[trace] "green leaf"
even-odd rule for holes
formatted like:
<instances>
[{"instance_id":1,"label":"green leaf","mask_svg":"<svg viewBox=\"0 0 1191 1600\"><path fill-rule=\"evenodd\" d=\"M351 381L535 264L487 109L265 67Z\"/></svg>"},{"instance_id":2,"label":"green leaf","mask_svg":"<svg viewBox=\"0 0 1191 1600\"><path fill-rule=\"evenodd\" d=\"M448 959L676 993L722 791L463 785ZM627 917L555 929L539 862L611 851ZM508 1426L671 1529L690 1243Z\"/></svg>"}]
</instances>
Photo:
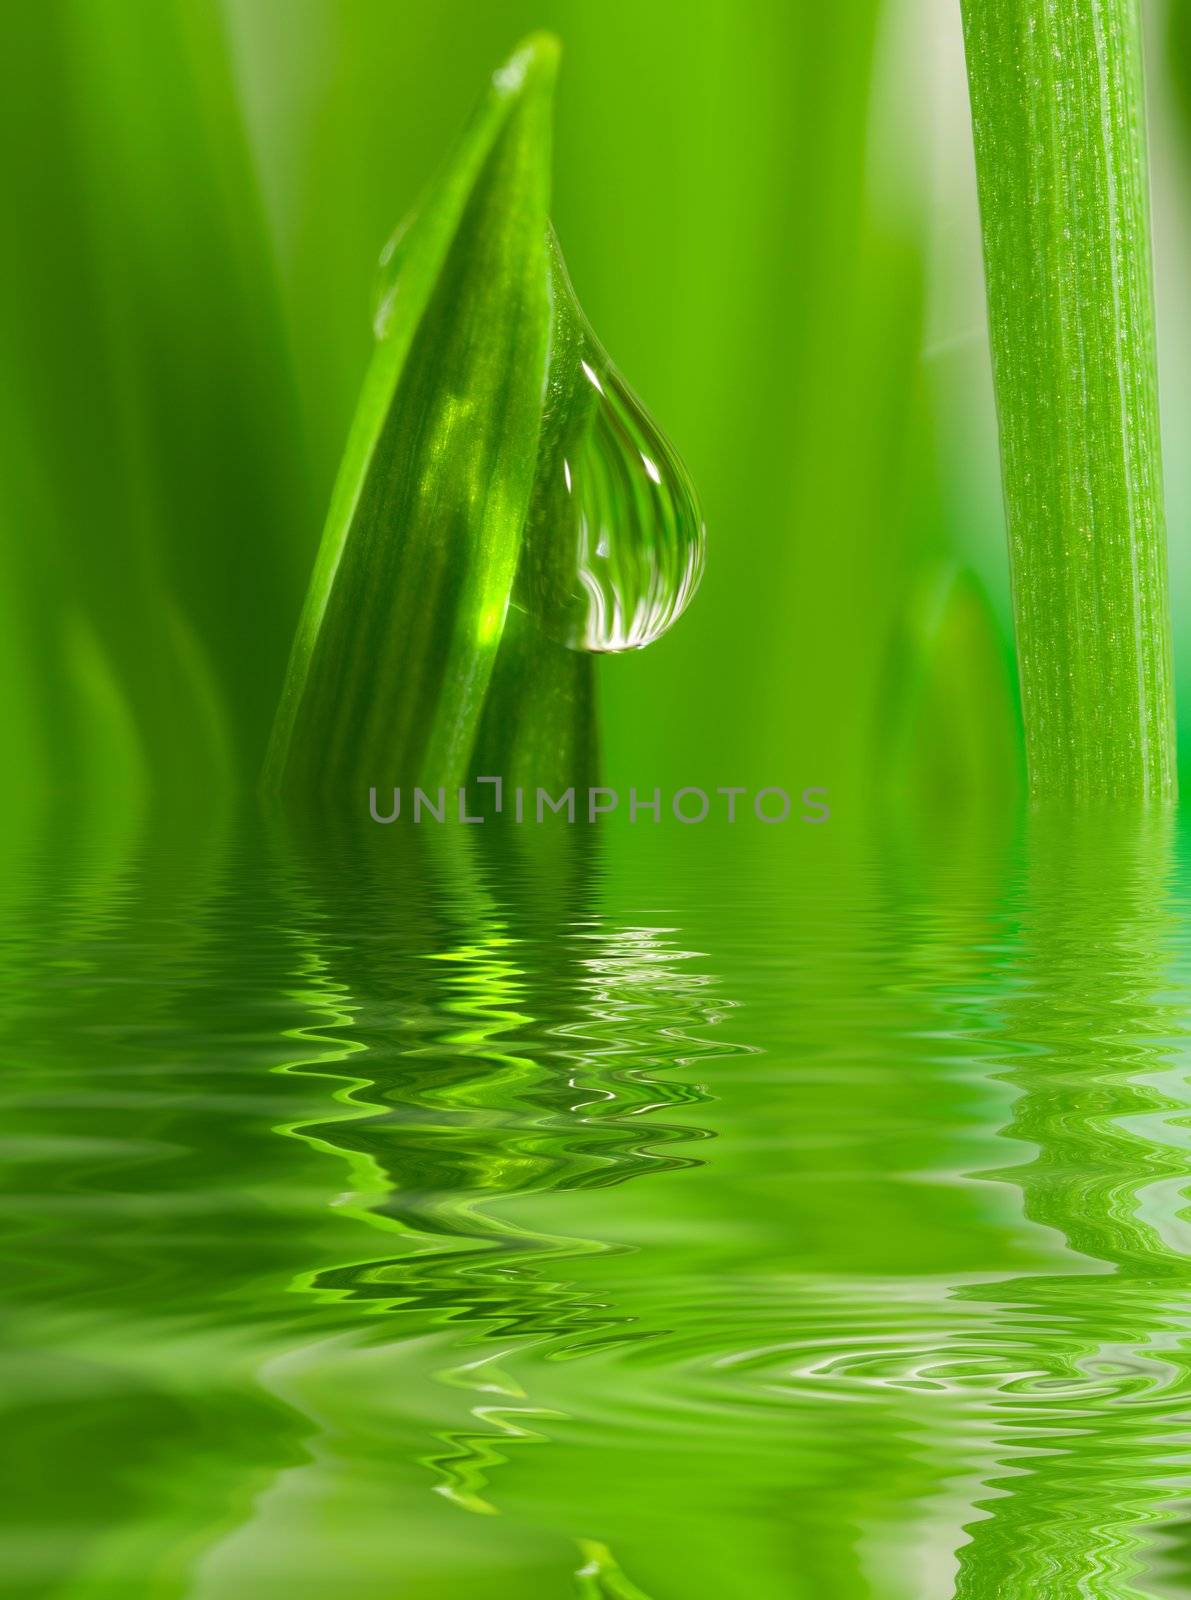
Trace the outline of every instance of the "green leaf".
<instances>
[{"instance_id":1,"label":"green leaf","mask_svg":"<svg viewBox=\"0 0 1191 1600\"><path fill-rule=\"evenodd\" d=\"M534 35L494 77L488 97L445 172L398 243L380 323L378 344L361 396L295 645L266 771L266 787L307 798L319 793L340 801L371 786L458 784L466 778L505 624L534 477L549 348L550 312L547 251L552 94L559 49L549 36Z\"/></svg>"},{"instance_id":2,"label":"green leaf","mask_svg":"<svg viewBox=\"0 0 1191 1600\"><path fill-rule=\"evenodd\" d=\"M1176 782L1171 654L1155 356L1138 0L963 0L1023 704L1031 787L1036 798L1162 802L1173 798Z\"/></svg>"}]
</instances>

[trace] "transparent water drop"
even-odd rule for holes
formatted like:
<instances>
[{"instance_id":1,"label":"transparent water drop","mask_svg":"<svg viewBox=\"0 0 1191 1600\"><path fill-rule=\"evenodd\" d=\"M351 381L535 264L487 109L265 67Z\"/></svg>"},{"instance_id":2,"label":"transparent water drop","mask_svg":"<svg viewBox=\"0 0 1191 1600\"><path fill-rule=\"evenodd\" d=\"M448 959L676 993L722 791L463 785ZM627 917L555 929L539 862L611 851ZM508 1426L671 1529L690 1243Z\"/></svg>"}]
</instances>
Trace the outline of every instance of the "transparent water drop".
<instances>
[{"instance_id":1,"label":"transparent water drop","mask_svg":"<svg viewBox=\"0 0 1191 1600\"><path fill-rule=\"evenodd\" d=\"M382 340L387 334L400 287L400 279L406 256L406 247L414 220L412 216L402 221L387 241L381 252L373 282L372 307L374 336Z\"/></svg>"},{"instance_id":2,"label":"transparent water drop","mask_svg":"<svg viewBox=\"0 0 1191 1600\"><path fill-rule=\"evenodd\" d=\"M553 233L549 245L554 320L550 364L535 484L525 533L515 599L553 639L577 651L614 652L645 647L667 631L687 607L699 586L705 562L705 528L693 485L677 453L620 376L592 332L577 301Z\"/></svg>"}]
</instances>

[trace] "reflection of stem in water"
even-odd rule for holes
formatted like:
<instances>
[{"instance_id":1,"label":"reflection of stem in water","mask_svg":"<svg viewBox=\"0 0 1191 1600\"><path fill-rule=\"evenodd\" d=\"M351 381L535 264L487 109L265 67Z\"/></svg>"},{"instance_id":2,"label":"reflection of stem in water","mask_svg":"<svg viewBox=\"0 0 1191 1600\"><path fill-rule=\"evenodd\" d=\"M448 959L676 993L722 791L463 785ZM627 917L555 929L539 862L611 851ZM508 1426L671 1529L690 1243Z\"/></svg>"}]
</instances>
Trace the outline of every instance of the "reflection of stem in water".
<instances>
[{"instance_id":1,"label":"reflection of stem in water","mask_svg":"<svg viewBox=\"0 0 1191 1600\"><path fill-rule=\"evenodd\" d=\"M1005 1029L1023 1055L1006 1077L1021 1093L1005 1136L1034 1146L1033 1158L988 1175L1019 1186L1028 1218L1062 1235L1070 1252L1069 1270L959 1292L992 1307L998 1349L1021 1352L1021 1367L988 1396L983 1413L999 1463L960 1557L957 1599L1069 1594L1113 1600L1152 1593L1132 1585L1149 1561L1153 1526L1171 1517L1171 1494L1186 1491L1185 1459L1187 1254L1179 1210L1187 1173L1188 1086L1172 1061L1172 1037L1182 1030L1176 1009L1160 1002L1172 918L1167 904L1170 840L1165 818L1124 828L1101 822L1092 830L1036 828L1026 871L1017 998L1009 1003Z\"/></svg>"}]
</instances>

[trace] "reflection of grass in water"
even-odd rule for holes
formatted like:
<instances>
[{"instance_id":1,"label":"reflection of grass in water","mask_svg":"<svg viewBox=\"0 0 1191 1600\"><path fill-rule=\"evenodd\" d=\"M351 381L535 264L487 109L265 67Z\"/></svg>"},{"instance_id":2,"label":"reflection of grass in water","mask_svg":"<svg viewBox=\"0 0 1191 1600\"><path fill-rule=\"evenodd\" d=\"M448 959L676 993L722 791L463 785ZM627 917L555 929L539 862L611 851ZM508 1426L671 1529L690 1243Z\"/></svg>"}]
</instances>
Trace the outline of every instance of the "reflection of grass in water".
<instances>
[{"instance_id":1,"label":"reflection of grass in water","mask_svg":"<svg viewBox=\"0 0 1191 1600\"><path fill-rule=\"evenodd\" d=\"M581 1539L580 1548L584 1560L576 1575L579 1580L577 1591L582 1600L649 1600L648 1596L624 1574L607 1546L595 1541Z\"/></svg>"},{"instance_id":2,"label":"reflection of grass in water","mask_svg":"<svg viewBox=\"0 0 1191 1600\"><path fill-rule=\"evenodd\" d=\"M21 1028L7 1042L21 1066L5 1087L6 1335L6 1427L18 1438L0 1496L0 1558L12 1593L100 1596L140 1583L156 1600L184 1594L196 1545L242 1517L293 1433L267 1397L244 1390L236 1371L248 1334L228 1312L226 1285L261 1275L286 1254L285 1242L265 1234L256 1201L276 1174L261 1170L254 1134L234 1115L244 1083L222 1069L212 1040L252 1014L226 962L226 918L233 918L227 819L211 814L204 829L195 818L155 817L138 833L120 816L55 830L26 863L24 881L37 906L36 918L5 922L21 936L5 942L5 980L20 983L24 1004L6 1015ZM47 1495L54 1509L54 1537L30 1542L28 1530L44 1521ZM239 1162L253 1170L255 1193L247 1193ZM208 1139L213 1114L224 1136L214 1147Z\"/></svg>"},{"instance_id":3,"label":"reflection of grass in water","mask_svg":"<svg viewBox=\"0 0 1191 1600\"><path fill-rule=\"evenodd\" d=\"M1173 1053L1186 1024L1181 1009L1161 1000L1174 915L1170 900L1170 827L1163 819L1139 828L1101 817L1073 829L1069 819L1036 820L1021 897L1011 910L1021 927L1021 949L1006 974L1015 992L1001 1004L1005 1034L1014 1042L1014 1063L1004 1076L1020 1093L1005 1135L1035 1153L988 1176L1019 1187L1028 1220L1060 1235L1070 1252L1061 1269L958 1292L990 1307L1005 1360L1018 1351L1022 1368L987 1395L980 1414L994 1461L960 1565L960 1600L1015 1594L1074 1593L1114 1600L1151 1593L1136 1583L1164 1573L1160 1538L1185 1475L1180 1469L1189 1374L1184 1342L1190 1272L1174 1197L1186 1185L1188 1090Z\"/></svg>"},{"instance_id":4,"label":"reflection of grass in water","mask_svg":"<svg viewBox=\"0 0 1191 1600\"><path fill-rule=\"evenodd\" d=\"M569 885L551 873L539 883L524 863L480 862L461 842L459 849L413 851L394 880L378 875L369 885L363 923L367 933L337 946L334 930L348 909L322 910L302 934L324 969L315 992L328 994L333 1010L318 1031L329 1040L345 1022L351 1037L342 1041L356 1066L367 1065L366 1098L348 1088L355 1109L346 1121L303 1123L299 1131L371 1173L366 1215L385 1218L407 1237L409 1249L396 1256L318 1274L316 1288L386 1307L419 1305L418 1284L423 1278L433 1310L446 1278L459 1280L442 1301L456 1319L499 1317L510 1253L533 1255L559 1246L482 1214L487 1196L605 1184L689 1164L693 1158L669 1153L669 1145L699 1137L699 1130L655 1121L652 1112L702 1098L698 1089L658 1076L699 1049L686 1030L707 1015L698 1002L705 979L680 972L686 958L660 930L607 928L598 910L599 881L585 847L558 864Z\"/></svg>"},{"instance_id":5,"label":"reflection of grass in water","mask_svg":"<svg viewBox=\"0 0 1191 1600\"><path fill-rule=\"evenodd\" d=\"M722 881L641 880L640 863L560 828L553 862L473 836L462 854L428 832L407 852L391 829L262 865L240 849L153 854L153 892L117 867L61 918L54 979L19 1024L31 1064L8 1083L6 1121L32 1085L78 1144L45 1149L12 1181L40 1282L18 1271L8 1293L41 1297L16 1326L47 1350L29 1384L23 1465L46 1474L74 1438L62 1477L60 1570L81 1554L91 1595L174 1551L157 1593L224 1600L258 1578L318 1586L350 1553L366 1600L389 1600L398 1574L416 1595L616 1592L614 1568L578 1575L574 1539L601 1541L646 1594L730 1592L735 1570L760 1594L941 1595L937 1567L957 1548L965 1596L1045 1590L1098 1561L1090 1595L1184 1570L1171 1517L1183 1383L1178 1147L1182 1109L1160 964L1169 941L1162 851L1064 836L1062 855L1035 842L1024 881L979 857L965 898L966 860L940 851L919 897L908 880L874 911L888 875L779 876L758 896L732 852ZM725 1001L682 946L713 950L765 1055L744 1055L714 1038ZM41 1037L41 1018L67 992L78 1004L82 1041ZM102 1490L113 1532L82 1526ZM89 1485L115 1439L121 1460Z\"/></svg>"},{"instance_id":6,"label":"reflection of grass in water","mask_svg":"<svg viewBox=\"0 0 1191 1600\"><path fill-rule=\"evenodd\" d=\"M300 1121L281 1130L347 1161L352 1175L344 1211L384 1229L389 1251L303 1274L294 1287L370 1317L337 1352L313 1350L266 1371L266 1385L319 1424L310 1448L322 1462L336 1455L329 1417L355 1435L360 1375L372 1361L412 1362L444 1399L454 1393L462 1407L457 1425L443 1426L442 1403L422 1428L406 1420L397 1429L403 1459L431 1472L437 1492L459 1508L493 1512L493 1475L518 1445L547 1442L553 1410L536 1406L506 1365L512 1352L534 1347L549 1360L606 1350L658 1334L566 1281L561 1264L611 1248L598 1240L544 1232L500 1216L499 1203L512 1196L612 1184L697 1163L676 1148L702 1131L662 1120L666 1108L706 1098L696 1086L667 1076L712 1048L696 1032L722 1011L667 929L610 926L602 914L598 843L585 833L533 858L462 836L414 839L302 863L294 872L292 930L301 948L302 998L318 1014L314 1026L300 1028L304 1057L276 1070L336 1080L343 1116ZM242 1529L217 1561L269 1538L270 1517L287 1517L301 1485L279 1481L266 1518ZM607 1561L596 1593L632 1594ZM355 1457L330 1467L345 1489L361 1470ZM450 1362L439 1354L449 1328Z\"/></svg>"}]
</instances>

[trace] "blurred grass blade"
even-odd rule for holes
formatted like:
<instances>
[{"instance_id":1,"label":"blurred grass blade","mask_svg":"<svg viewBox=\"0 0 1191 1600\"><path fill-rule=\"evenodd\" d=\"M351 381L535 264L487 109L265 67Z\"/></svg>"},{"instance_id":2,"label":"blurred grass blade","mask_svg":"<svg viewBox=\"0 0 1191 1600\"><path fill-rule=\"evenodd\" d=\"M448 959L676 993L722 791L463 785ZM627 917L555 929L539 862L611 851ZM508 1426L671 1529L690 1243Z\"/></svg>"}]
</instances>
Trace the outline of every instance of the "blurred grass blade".
<instances>
[{"instance_id":1,"label":"blurred grass blade","mask_svg":"<svg viewBox=\"0 0 1191 1600\"><path fill-rule=\"evenodd\" d=\"M450 164L400 243L378 342L356 415L294 648L266 772L266 788L300 795L364 793L369 785L456 784L465 780L505 622L532 485L545 383L550 321L547 254L552 93L559 50L551 38L538 35L529 40L494 77L490 93Z\"/></svg>"},{"instance_id":2,"label":"blurred grass blade","mask_svg":"<svg viewBox=\"0 0 1191 1600\"><path fill-rule=\"evenodd\" d=\"M959 814L1011 811L1020 791L1020 735L1010 664L985 592L974 574L949 562L921 574L894 635L884 679L885 696L875 741L882 752L882 782L890 797L908 802L916 814L940 825L950 825Z\"/></svg>"},{"instance_id":3,"label":"blurred grass blade","mask_svg":"<svg viewBox=\"0 0 1191 1600\"><path fill-rule=\"evenodd\" d=\"M317 523L304 487L304 460L262 207L242 128L219 9L204 0L129 0L68 0L67 50L87 227L114 349L110 377L125 399L148 537L185 621L214 675L240 769L254 778L264 754L313 551Z\"/></svg>"},{"instance_id":4,"label":"blurred grass blade","mask_svg":"<svg viewBox=\"0 0 1191 1600\"><path fill-rule=\"evenodd\" d=\"M1035 798L1168 802L1176 786L1171 656L1156 377L1138 0L962 0L985 250L987 284L1030 782Z\"/></svg>"},{"instance_id":5,"label":"blurred grass blade","mask_svg":"<svg viewBox=\"0 0 1191 1600\"><path fill-rule=\"evenodd\" d=\"M1191 130L1191 8L1182 0L1170 0L1167 17L1167 48L1165 60L1179 103L1180 113L1184 120L1185 129Z\"/></svg>"},{"instance_id":6,"label":"blurred grass blade","mask_svg":"<svg viewBox=\"0 0 1191 1600\"><path fill-rule=\"evenodd\" d=\"M94 766L108 767L113 787L123 787L129 744L120 732L105 753L94 705L121 703L154 785L179 808L208 793L213 779L226 773L229 741L223 711L204 649L181 605L169 558L171 536L197 480L163 479L151 439L159 426L202 436L203 418L175 411L170 339L154 343L150 305L166 292L151 276L122 204L133 175L121 166L108 115L128 122L145 113L144 97L121 98L108 56L88 49L102 35L129 52L130 38L98 0L65 0L61 5L27 8L9 19L0 98L0 132L9 151L36 151L36 160L10 159L7 168L8 241L0 259L0 458L5 486L0 567L16 586L27 624L20 642L27 664L20 671L51 785L78 784L80 765L105 786ZM156 75L163 98L177 94L180 52L147 59L137 85ZM174 145L149 118L136 149L158 142L157 158L168 165ZM199 446L202 482L219 482L219 453ZM167 228L160 205L145 222L147 233ZM186 306L196 329L204 322L201 296ZM78 680L88 661L97 673L94 685ZM185 185L170 202L185 209Z\"/></svg>"}]
</instances>

